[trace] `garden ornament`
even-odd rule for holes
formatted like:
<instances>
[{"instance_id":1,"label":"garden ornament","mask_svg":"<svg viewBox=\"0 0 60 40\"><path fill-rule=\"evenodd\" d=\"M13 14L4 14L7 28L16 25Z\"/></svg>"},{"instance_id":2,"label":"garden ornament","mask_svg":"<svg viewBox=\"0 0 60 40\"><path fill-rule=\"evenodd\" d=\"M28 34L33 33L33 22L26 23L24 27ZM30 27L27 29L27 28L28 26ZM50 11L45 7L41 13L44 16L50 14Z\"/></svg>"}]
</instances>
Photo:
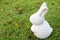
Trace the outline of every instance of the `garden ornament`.
<instances>
[{"instance_id":1,"label":"garden ornament","mask_svg":"<svg viewBox=\"0 0 60 40\"><path fill-rule=\"evenodd\" d=\"M48 37L49 37L53 30L50 26L48 22L47 21L46 19L45 21L45 17L44 19L46 12L47 14L48 9L45 1L41 6L40 8L37 12L30 16L30 22L34 25L31 26L31 30L34 34L35 36L39 38L44 39Z\"/></svg>"}]
</instances>

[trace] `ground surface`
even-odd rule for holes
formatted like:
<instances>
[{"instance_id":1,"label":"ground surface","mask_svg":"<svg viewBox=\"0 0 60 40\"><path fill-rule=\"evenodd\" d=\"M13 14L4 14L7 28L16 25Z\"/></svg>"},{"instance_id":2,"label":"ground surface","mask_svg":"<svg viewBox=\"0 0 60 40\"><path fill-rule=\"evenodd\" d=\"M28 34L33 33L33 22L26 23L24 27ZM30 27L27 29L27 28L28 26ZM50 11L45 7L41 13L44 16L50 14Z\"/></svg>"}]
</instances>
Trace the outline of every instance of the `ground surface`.
<instances>
[{"instance_id":1,"label":"ground surface","mask_svg":"<svg viewBox=\"0 0 60 40\"><path fill-rule=\"evenodd\" d=\"M44 0L5 0L0 0L0 40L42 40L37 38L36 38L32 32L31 32L30 28L32 24L29 22L29 19L30 15L36 12L43 2L44 2ZM47 14L46 15L46 19L50 24L51 26L54 30L52 34L49 38L45 39L46 40L60 40L60 0L45 0L46 2L47 2L47 3L49 10Z\"/></svg>"}]
</instances>

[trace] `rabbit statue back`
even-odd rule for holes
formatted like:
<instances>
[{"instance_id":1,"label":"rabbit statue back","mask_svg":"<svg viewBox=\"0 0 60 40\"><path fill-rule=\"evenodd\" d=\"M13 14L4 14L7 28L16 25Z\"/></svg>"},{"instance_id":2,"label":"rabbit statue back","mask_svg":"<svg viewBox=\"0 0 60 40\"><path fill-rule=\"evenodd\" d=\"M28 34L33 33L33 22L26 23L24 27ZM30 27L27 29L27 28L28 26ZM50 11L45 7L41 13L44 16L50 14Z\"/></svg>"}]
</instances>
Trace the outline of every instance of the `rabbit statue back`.
<instances>
[{"instance_id":1,"label":"rabbit statue back","mask_svg":"<svg viewBox=\"0 0 60 40\"><path fill-rule=\"evenodd\" d=\"M49 37L49 36L52 32L53 30L50 26L48 22L46 21L44 17L48 10L46 3L45 1L41 6L39 10L37 12L30 16L30 21L33 25L32 24L31 30L34 34L35 36L39 38L44 39L48 37Z\"/></svg>"}]
</instances>

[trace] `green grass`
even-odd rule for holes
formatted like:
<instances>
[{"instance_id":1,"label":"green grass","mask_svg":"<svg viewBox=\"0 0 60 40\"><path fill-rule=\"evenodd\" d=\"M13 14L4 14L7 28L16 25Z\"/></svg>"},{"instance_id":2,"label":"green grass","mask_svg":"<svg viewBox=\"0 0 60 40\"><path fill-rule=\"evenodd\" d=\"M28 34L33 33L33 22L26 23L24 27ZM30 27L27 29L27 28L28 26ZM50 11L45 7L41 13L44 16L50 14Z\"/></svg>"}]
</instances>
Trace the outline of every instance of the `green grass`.
<instances>
[{"instance_id":1,"label":"green grass","mask_svg":"<svg viewBox=\"0 0 60 40\"><path fill-rule=\"evenodd\" d=\"M0 0L0 40L42 40L40 39L39 39L35 36L34 35L31 31L30 28L32 24L30 23L29 18L32 14L36 12L43 2L44 2L44 0L5 0ZM46 15L46 19L50 24L53 29L54 30L52 34L49 38L45 39L46 40L60 40L60 0L45 0L46 2L47 2L47 3L49 10L47 14Z\"/></svg>"}]
</instances>

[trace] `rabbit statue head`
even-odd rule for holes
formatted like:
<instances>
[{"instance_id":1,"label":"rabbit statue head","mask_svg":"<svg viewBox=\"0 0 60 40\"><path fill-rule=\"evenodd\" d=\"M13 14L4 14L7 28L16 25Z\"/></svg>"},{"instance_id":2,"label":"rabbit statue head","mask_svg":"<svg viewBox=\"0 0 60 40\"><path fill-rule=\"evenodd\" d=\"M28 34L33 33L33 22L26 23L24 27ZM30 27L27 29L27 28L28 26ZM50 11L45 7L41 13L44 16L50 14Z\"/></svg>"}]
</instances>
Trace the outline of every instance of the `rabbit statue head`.
<instances>
[{"instance_id":1,"label":"rabbit statue head","mask_svg":"<svg viewBox=\"0 0 60 40\"><path fill-rule=\"evenodd\" d=\"M31 23L37 25L39 25L43 23L44 21L44 15L47 13L48 9L46 3L47 2L44 2L39 9L35 14L31 15L30 20Z\"/></svg>"}]
</instances>

